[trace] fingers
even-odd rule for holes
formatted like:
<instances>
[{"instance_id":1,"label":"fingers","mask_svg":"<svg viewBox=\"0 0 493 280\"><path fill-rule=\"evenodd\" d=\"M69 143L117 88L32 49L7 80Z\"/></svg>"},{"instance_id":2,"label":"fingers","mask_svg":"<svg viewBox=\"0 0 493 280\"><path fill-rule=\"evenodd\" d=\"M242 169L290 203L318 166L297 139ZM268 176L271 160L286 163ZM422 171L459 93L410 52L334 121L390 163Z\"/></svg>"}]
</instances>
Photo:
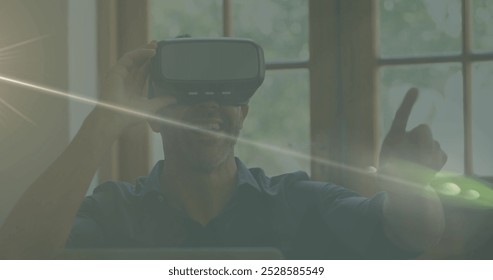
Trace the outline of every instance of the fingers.
<instances>
[{"instance_id":1,"label":"fingers","mask_svg":"<svg viewBox=\"0 0 493 280\"><path fill-rule=\"evenodd\" d=\"M123 55L117 64L117 68L121 68L126 69L129 73L133 69L138 69L145 65L146 62L155 55L157 45L155 41L151 41L151 42L137 49L127 53Z\"/></svg>"},{"instance_id":2,"label":"fingers","mask_svg":"<svg viewBox=\"0 0 493 280\"><path fill-rule=\"evenodd\" d=\"M418 90L415 88L411 88L407 93L402 103L396 112L396 113L389 132L389 135L393 135L402 134L406 132L406 128L408 121L410 115L413 107L418 97Z\"/></svg>"},{"instance_id":3,"label":"fingers","mask_svg":"<svg viewBox=\"0 0 493 280\"><path fill-rule=\"evenodd\" d=\"M138 93L138 95L142 95L142 90L144 87L145 81L148 75L150 64L150 59L154 56L157 45L155 41L151 41L151 42L140 47L140 48L130 52L121 57L117 64L108 72L107 80L123 81L128 91Z\"/></svg>"},{"instance_id":4,"label":"fingers","mask_svg":"<svg viewBox=\"0 0 493 280\"><path fill-rule=\"evenodd\" d=\"M428 125L421 124L413 129L409 132L408 131L408 136L410 141L416 148L417 155L422 163L429 166L431 162L434 148L434 142L431 130Z\"/></svg>"},{"instance_id":5,"label":"fingers","mask_svg":"<svg viewBox=\"0 0 493 280\"><path fill-rule=\"evenodd\" d=\"M145 64L140 68L136 74L135 79L135 83L136 87L140 89L145 88L145 84L147 79L149 75L150 66L151 64L151 59L147 60ZM145 96L147 93L144 89L142 92L141 90L141 95Z\"/></svg>"},{"instance_id":6,"label":"fingers","mask_svg":"<svg viewBox=\"0 0 493 280\"><path fill-rule=\"evenodd\" d=\"M433 159L434 164L433 168L436 170L440 170L444 166L447 161L448 157L446 153L441 149L440 144L436 141L434 141L434 151L433 156L434 154L434 161Z\"/></svg>"},{"instance_id":7,"label":"fingers","mask_svg":"<svg viewBox=\"0 0 493 280\"><path fill-rule=\"evenodd\" d=\"M138 68L144 65L146 61L152 57L155 53L155 49L143 48L142 48L130 52L124 55L120 60L118 64L120 66L128 69L129 68Z\"/></svg>"},{"instance_id":8,"label":"fingers","mask_svg":"<svg viewBox=\"0 0 493 280\"><path fill-rule=\"evenodd\" d=\"M426 166L435 170L440 170L444 165L447 159L447 155L445 153L441 148L439 143L433 139L431 130L429 126L424 124L418 126L410 131L407 135L409 140L414 147L414 152L415 161Z\"/></svg>"},{"instance_id":9,"label":"fingers","mask_svg":"<svg viewBox=\"0 0 493 280\"><path fill-rule=\"evenodd\" d=\"M152 57L149 57L144 63L136 72L135 75L135 86L140 89L140 88L144 88L146 80L149 75L150 65L151 67L151 61ZM156 41L151 41L142 48L145 48L154 50L158 47ZM142 96L148 94L144 91L142 91Z\"/></svg>"}]
</instances>

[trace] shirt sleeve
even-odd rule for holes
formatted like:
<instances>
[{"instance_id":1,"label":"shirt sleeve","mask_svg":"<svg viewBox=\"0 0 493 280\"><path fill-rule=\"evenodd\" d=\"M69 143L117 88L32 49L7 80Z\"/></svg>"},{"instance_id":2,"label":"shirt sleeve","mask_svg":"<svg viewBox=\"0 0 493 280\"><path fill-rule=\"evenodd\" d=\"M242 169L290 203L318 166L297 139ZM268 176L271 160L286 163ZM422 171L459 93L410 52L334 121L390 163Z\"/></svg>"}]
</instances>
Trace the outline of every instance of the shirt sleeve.
<instances>
[{"instance_id":1,"label":"shirt sleeve","mask_svg":"<svg viewBox=\"0 0 493 280\"><path fill-rule=\"evenodd\" d=\"M308 182L303 184L302 188L309 188L310 200L313 205L315 213L319 216L323 225L320 229L328 231L326 235L336 239L331 241L341 243L342 247L355 253L355 258L368 259L405 259L414 258L419 255L419 252L410 252L402 250L393 244L386 236L383 229L383 204L388 195L383 192L377 194L371 198L367 198L340 186L317 182Z\"/></svg>"},{"instance_id":2,"label":"shirt sleeve","mask_svg":"<svg viewBox=\"0 0 493 280\"><path fill-rule=\"evenodd\" d=\"M108 246L107 230L108 226L114 220L110 214L116 212L116 202L122 195L121 187L118 182L108 181L96 187L92 195L89 196L84 199L78 211L70 234L65 246L67 248L99 248Z\"/></svg>"},{"instance_id":3,"label":"shirt sleeve","mask_svg":"<svg viewBox=\"0 0 493 280\"><path fill-rule=\"evenodd\" d=\"M98 217L98 207L97 202L92 196L86 197L80 207L76 217L69 237L65 245L66 248L93 248L102 247L104 244L104 237L103 230L96 217Z\"/></svg>"}]
</instances>

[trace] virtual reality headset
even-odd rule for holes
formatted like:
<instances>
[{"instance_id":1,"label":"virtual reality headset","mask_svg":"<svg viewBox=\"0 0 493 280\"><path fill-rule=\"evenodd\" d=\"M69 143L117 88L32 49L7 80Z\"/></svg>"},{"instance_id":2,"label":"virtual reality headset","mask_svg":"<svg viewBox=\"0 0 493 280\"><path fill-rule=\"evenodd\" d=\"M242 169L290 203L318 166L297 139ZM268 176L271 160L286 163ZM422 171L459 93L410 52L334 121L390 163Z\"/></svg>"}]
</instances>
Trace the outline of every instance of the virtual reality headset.
<instances>
[{"instance_id":1,"label":"virtual reality headset","mask_svg":"<svg viewBox=\"0 0 493 280\"><path fill-rule=\"evenodd\" d=\"M171 95L175 96L179 104L195 104L211 100L216 101L223 105L239 105L246 104L264 80L265 68L264 57L262 48L251 40L235 38L178 38L158 42L157 51L151 62L151 70L149 82L149 98L160 95Z\"/></svg>"}]
</instances>

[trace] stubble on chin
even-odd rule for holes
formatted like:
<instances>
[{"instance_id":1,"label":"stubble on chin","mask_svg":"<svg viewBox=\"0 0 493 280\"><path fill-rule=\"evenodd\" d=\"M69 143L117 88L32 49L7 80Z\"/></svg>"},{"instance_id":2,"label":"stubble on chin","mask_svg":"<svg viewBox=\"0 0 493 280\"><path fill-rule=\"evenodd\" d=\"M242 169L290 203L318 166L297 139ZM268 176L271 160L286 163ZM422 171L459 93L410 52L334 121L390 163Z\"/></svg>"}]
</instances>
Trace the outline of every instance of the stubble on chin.
<instances>
[{"instance_id":1,"label":"stubble on chin","mask_svg":"<svg viewBox=\"0 0 493 280\"><path fill-rule=\"evenodd\" d=\"M223 165L227 164L228 161L234 159L234 145L228 143L228 147L223 147L218 150L214 149L207 151L200 151L196 154L192 153L189 154L188 157L189 166L195 171L201 173L210 173L218 169Z\"/></svg>"},{"instance_id":2,"label":"stubble on chin","mask_svg":"<svg viewBox=\"0 0 493 280\"><path fill-rule=\"evenodd\" d=\"M169 151L168 155L172 154L174 155L168 157L169 160L174 161L186 169L200 173L210 173L216 170L229 161L234 159L234 147L239 136L240 129L237 125L233 130L231 136L221 140L216 143L201 143L192 138L188 138L189 134L183 137L176 143L177 138L173 139L174 145L167 145L174 147L175 151ZM165 147L165 156L167 152ZM174 135L181 134L182 133L178 133Z\"/></svg>"}]
</instances>

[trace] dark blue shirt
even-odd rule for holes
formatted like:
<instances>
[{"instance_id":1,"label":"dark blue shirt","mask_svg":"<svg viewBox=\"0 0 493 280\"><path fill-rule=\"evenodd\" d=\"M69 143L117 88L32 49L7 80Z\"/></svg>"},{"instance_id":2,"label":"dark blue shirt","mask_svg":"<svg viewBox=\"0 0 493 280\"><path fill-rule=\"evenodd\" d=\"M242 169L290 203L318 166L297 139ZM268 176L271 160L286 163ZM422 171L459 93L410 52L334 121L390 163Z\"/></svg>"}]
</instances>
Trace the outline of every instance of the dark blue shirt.
<instances>
[{"instance_id":1,"label":"dark blue shirt","mask_svg":"<svg viewBox=\"0 0 493 280\"><path fill-rule=\"evenodd\" d=\"M303 172L290 173L270 178L265 175L262 169L257 168L247 169L243 163L237 159L238 173L235 194L223 211L205 226L189 218L182 212L170 206L161 192L159 180L162 169L163 161L158 162L148 177L139 177L135 186L125 182L107 182L97 187L92 195L87 197L82 203L66 246L70 248L145 248L168 247L276 247L289 259L384 259L409 258L415 254L400 250L388 241L383 232L382 221L382 210L385 193L381 193L371 198L365 198L345 188L328 183L309 181L308 175Z\"/></svg>"}]
</instances>

